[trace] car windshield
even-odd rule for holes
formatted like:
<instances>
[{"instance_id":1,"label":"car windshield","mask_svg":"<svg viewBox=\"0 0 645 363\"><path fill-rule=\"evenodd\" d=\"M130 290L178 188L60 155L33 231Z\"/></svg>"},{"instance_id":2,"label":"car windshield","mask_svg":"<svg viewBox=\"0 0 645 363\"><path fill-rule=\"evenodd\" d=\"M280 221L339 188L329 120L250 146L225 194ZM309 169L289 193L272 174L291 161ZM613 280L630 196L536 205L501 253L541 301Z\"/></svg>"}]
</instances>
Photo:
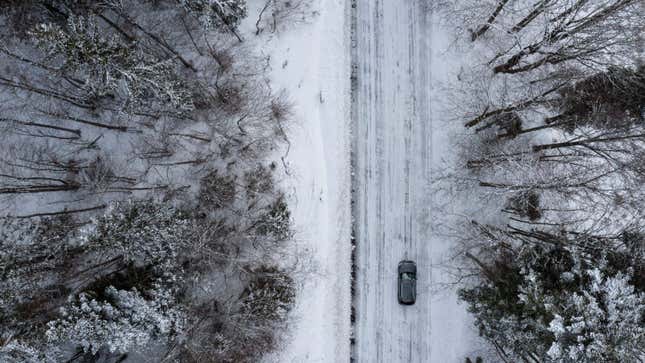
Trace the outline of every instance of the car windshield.
<instances>
[{"instance_id":1,"label":"car windshield","mask_svg":"<svg viewBox=\"0 0 645 363\"><path fill-rule=\"evenodd\" d=\"M405 272L401 274L401 278L405 280L413 280L415 279L415 275L412 273Z\"/></svg>"}]
</instances>

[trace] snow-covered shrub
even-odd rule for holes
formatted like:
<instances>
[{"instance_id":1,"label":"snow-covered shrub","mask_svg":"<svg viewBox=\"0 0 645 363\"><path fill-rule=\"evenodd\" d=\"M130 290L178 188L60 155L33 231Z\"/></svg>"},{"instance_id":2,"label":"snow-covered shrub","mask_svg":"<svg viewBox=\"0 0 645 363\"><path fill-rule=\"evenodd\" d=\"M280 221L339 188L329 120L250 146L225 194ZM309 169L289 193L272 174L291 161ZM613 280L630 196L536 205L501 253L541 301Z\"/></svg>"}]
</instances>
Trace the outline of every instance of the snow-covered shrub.
<instances>
[{"instance_id":1,"label":"snow-covered shrub","mask_svg":"<svg viewBox=\"0 0 645 363\"><path fill-rule=\"evenodd\" d=\"M256 268L246 268L250 278L239 298L232 297L224 301L206 301L202 304L192 307L191 312L193 320L189 322L189 334L178 357L181 362L218 363L250 363L260 361L264 354L275 349L280 339L280 333L285 326L287 313L291 310L295 301L295 283L287 271L274 266L263 265Z\"/></svg>"},{"instance_id":2,"label":"snow-covered shrub","mask_svg":"<svg viewBox=\"0 0 645 363\"><path fill-rule=\"evenodd\" d=\"M190 13L196 17L204 27L209 28L221 27L223 26L231 29L235 29L243 18L247 15L246 0L178 0L181 5Z\"/></svg>"},{"instance_id":3,"label":"snow-covered shrub","mask_svg":"<svg viewBox=\"0 0 645 363\"><path fill-rule=\"evenodd\" d=\"M241 308L242 314L252 316L254 321L265 322L274 322L284 320L287 314L291 309L295 301L295 285L293 280L286 272L281 270L274 266L260 266L252 271L253 277L244 291L241 298L242 302Z\"/></svg>"},{"instance_id":4,"label":"snow-covered shrub","mask_svg":"<svg viewBox=\"0 0 645 363\"><path fill-rule=\"evenodd\" d=\"M531 190L527 190L510 197L507 203L507 209L522 217L528 217L532 221L540 219L542 215L540 208L540 196L537 191Z\"/></svg>"},{"instance_id":5,"label":"snow-covered shrub","mask_svg":"<svg viewBox=\"0 0 645 363\"><path fill-rule=\"evenodd\" d=\"M293 232L291 229L291 214L289 210L284 196L282 195L269 206L267 211L260 217L257 228L257 232L261 235L269 237L278 242L287 240L292 237Z\"/></svg>"},{"instance_id":6,"label":"snow-covered shrub","mask_svg":"<svg viewBox=\"0 0 645 363\"><path fill-rule=\"evenodd\" d=\"M232 176L222 175L216 170L213 170L203 177L200 181L199 203L206 208L220 208L230 206L233 202L236 196L236 188L235 181Z\"/></svg>"},{"instance_id":7,"label":"snow-covered shrub","mask_svg":"<svg viewBox=\"0 0 645 363\"><path fill-rule=\"evenodd\" d=\"M244 177L246 182L246 191L248 198L252 199L256 197L261 193L270 193L274 187L272 174L271 169L265 167L260 165L254 169L246 172Z\"/></svg>"},{"instance_id":8,"label":"snow-covered shrub","mask_svg":"<svg viewBox=\"0 0 645 363\"><path fill-rule=\"evenodd\" d=\"M54 347L48 347L48 350L43 349L43 345L37 348L24 343L19 340L8 337L4 339L0 336L0 361L8 363L56 363L60 361L60 351Z\"/></svg>"},{"instance_id":9,"label":"snow-covered shrub","mask_svg":"<svg viewBox=\"0 0 645 363\"><path fill-rule=\"evenodd\" d=\"M275 121L280 122L288 120L292 115L292 111L293 105L284 93L282 93L275 96L271 101L270 107L271 116Z\"/></svg>"}]
</instances>

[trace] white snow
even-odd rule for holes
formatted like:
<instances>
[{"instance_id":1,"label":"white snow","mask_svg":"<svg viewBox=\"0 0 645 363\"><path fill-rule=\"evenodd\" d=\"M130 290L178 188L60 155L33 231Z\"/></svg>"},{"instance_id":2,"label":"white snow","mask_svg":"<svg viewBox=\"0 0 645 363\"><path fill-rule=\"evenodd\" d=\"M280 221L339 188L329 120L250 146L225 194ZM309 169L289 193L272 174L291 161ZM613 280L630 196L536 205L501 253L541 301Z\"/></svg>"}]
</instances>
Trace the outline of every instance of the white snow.
<instances>
[{"instance_id":1,"label":"white snow","mask_svg":"<svg viewBox=\"0 0 645 363\"><path fill-rule=\"evenodd\" d=\"M294 121L288 131L290 144L284 159L288 172L283 185L289 196L296 233L296 248L311 255L315 269L314 274L304 273L305 281L299 292L290 330L281 351L267 358L271 362L346 362L349 356L350 314L350 243L351 225L350 192L349 41L346 0L312 1L312 14L305 23L294 25L271 34L266 31L255 39L265 54L269 56L273 88L285 88L294 107ZM249 20L255 30L255 21L264 1L249 1Z\"/></svg>"}]
</instances>

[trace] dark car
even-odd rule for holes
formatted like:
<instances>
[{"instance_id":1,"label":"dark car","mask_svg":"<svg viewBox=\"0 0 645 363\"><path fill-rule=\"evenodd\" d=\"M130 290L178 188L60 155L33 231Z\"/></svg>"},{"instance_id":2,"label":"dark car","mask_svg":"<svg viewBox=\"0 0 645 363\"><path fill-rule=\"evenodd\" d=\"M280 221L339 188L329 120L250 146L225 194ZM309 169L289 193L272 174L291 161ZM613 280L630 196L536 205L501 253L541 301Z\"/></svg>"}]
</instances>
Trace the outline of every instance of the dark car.
<instances>
[{"instance_id":1,"label":"dark car","mask_svg":"<svg viewBox=\"0 0 645 363\"><path fill-rule=\"evenodd\" d=\"M399 262L398 269L398 300L400 304L411 305L415 303L416 297L416 266L415 262L407 260Z\"/></svg>"}]
</instances>

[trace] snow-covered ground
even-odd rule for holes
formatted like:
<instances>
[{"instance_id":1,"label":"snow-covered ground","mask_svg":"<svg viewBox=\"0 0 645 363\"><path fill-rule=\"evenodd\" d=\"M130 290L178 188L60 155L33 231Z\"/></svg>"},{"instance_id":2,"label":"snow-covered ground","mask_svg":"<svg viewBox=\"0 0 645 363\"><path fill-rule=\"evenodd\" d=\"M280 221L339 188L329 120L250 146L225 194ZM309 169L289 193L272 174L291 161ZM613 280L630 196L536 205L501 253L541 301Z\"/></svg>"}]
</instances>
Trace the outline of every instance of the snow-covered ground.
<instances>
[{"instance_id":1,"label":"snow-covered ground","mask_svg":"<svg viewBox=\"0 0 645 363\"><path fill-rule=\"evenodd\" d=\"M289 195L296 232L296 248L312 257L314 269L303 273L305 281L301 288L290 331L281 350L266 360L273 362L341 362L349 360L350 311L350 257L351 253L350 164L350 69L348 8L345 0L312 1L312 8L305 22L249 40L258 43L263 52L269 56L273 87L286 89L294 108L293 121L288 130L290 145L284 160L289 174L285 177L284 187ZM253 1L248 4L253 30L257 13L262 8L264 1Z\"/></svg>"}]
</instances>

